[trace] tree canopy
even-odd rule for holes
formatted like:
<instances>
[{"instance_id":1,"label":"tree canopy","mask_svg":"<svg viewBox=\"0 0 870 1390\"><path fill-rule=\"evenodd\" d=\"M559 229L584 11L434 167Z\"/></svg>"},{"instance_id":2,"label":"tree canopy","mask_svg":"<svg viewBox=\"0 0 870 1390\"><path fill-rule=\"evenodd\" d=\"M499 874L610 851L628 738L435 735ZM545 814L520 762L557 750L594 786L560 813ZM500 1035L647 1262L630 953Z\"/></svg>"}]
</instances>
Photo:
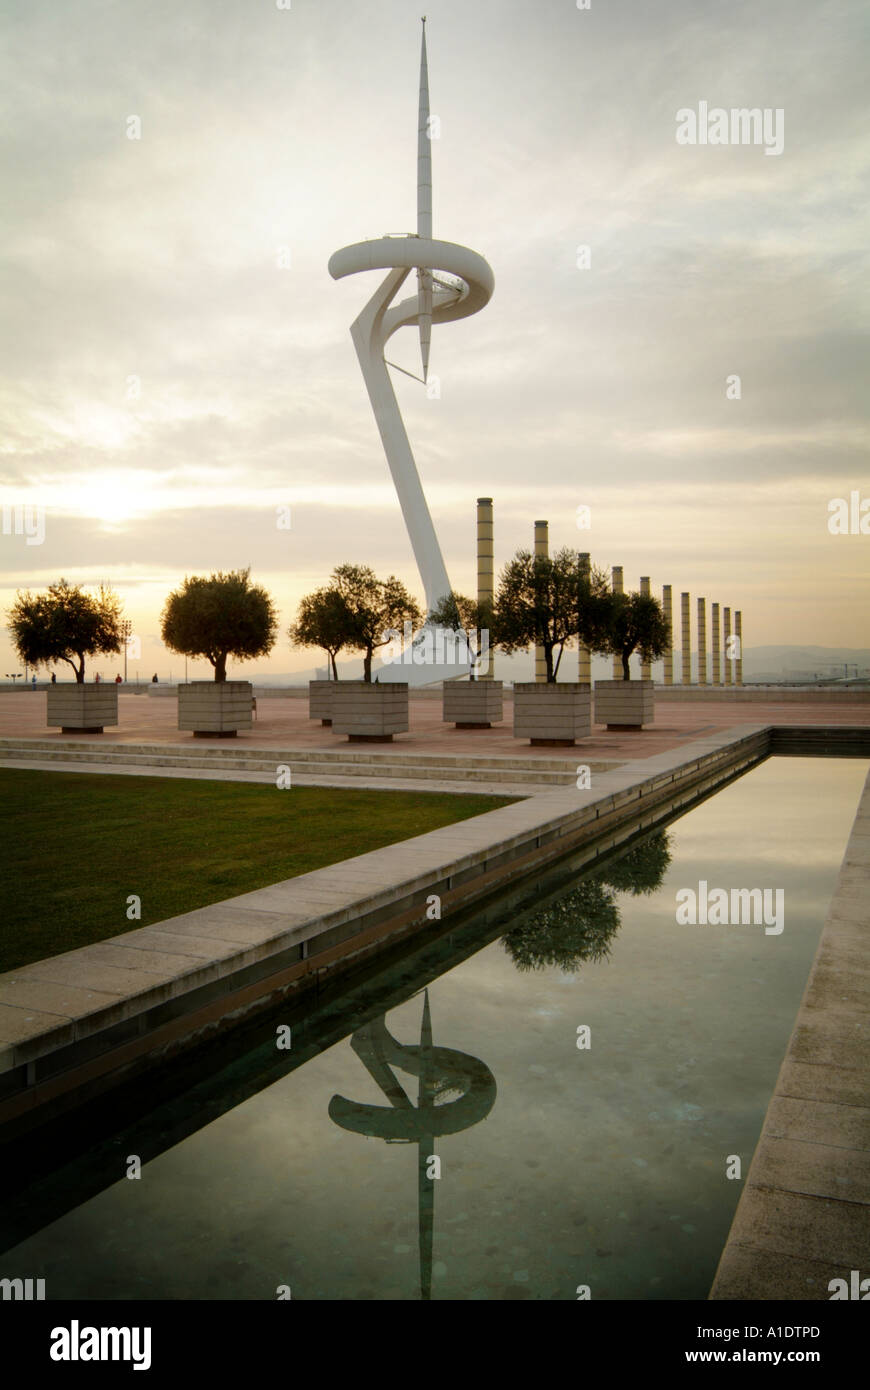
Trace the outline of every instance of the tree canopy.
<instances>
[{"instance_id":1,"label":"tree canopy","mask_svg":"<svg viewBox=\"0 0 870 1390\"><path fill-rule=\"evenodd\" d=\"M340 595L348 614L347 638L344 643L349 649L362 652L364 661L364 680L371 682L372 662L374 650L392 643L395 632L403 630L404 622L421 623L422 615L418 604L400 581L393 575L381 581L369 567L344 564L333 571L330 589Z\"/></svg>"},{"instance_id":2,"label":"tree canopy","mask_svg":"<svg viewBox=\"0 0 870 1390\"><path fill-rule=\"evenodd\" d=\"M322 588L301 599L295 624L287 630L292 645L319 648L326 652L331 664L333 679L338 679L336 660L337 655L350 641L353 634L354 615L343 593L338 588Z\"/></svg>"},{"instance_id":3,"label":"tree canopy","mask_svg":"<svg viewBox=\"0 0 870 1390\"><path fill-rule=\"evenodd\" d=\"M85 656L119 653L123 644L121 599L106 585L101 584L95 596L61 578L44 593L35 595L19 591L9 614L8 626L16 650L21 660L34 667L47 666L63 660L73 668L78 683L84 683Z\"/></svg>"},{"instance_id":4,"label":"tree canopy","mask_svg":"<svg viewBox=\"0 0 870 1390\"><path fill-rule=\"evenodd\" d=\"M242 661L266 655L273 647L277 634L277 615L271 598L264 588L250 583L250 568L226 573L220 572L207 577L187 577L179 589L168 595L161 617L162 640L169 649L182 655L206 659L214 666L216 682L225 682L227 657Z\"/></svg>"},{"instance_id":5,"label":"tree canopy","mask_svg":"<svg viewBox=\"0 0 870 1390\"><path fill-rule=\"evenodd\" d=\"M671 629L660 602L650 594L632 593L610 593L608 601L609 614L603 638L595 650L621 658L624 680L630 680L629 659L636 651L644 662L651 662L665 655L671 644Z\"/></svg>"},{"instance_id":6,"label":"tree canopy","mask_svg":"<svg viewBox=\"0 0 870 1390\"><path fill-rule=\"evenodd\" d=\"M507 654L536 644L543 649L548 683L556 682L564 648L574 637L591 650L597 650L606 636L608 580L603 570L589 564L588 557L564 547L553 556L538 556L521 549L502 571L496 600L494 620L496 644Z\"/></svg>"},{"instance_id":7,"label":"tree canopy","mask_svg":"<svg viewBox=\"0 0 870 1390\"><path fill-rule=\"evenodd\" d=\"M481 602L451 591L429 613L427 621L436 626L466 633L472 664L469 675L473 681L478 667L486 667L489 649L493 643L494 609L492 602Z\"/></svg>"}]
</instances>

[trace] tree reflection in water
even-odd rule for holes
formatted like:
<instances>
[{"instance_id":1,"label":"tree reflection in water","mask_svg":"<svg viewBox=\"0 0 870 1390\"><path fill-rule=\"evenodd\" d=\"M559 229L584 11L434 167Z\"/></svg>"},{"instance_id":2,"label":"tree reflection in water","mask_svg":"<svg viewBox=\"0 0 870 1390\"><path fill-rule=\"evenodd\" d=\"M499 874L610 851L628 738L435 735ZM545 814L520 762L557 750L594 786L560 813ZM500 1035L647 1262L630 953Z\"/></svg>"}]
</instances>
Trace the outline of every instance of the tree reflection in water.
<instances>
[{"instance_id":1,"label":"tree reflection in water","mask_svg":"<svg viewBox=\"0 0 870 1390\"><path fill-rule=\"evenodd\" d=\"M504 936L503 945L519 971L541 970L555 966L568 973L576 971L583 962L597 962L609 956L611 941L622 923L616 894L627 891L636 896L651 894L660 887L671 858L667 831L659 831L633 846L624 856L600 870L587 875L574 887L548 906L527 915L523 921Z\"/></svg>"}]
</instances>

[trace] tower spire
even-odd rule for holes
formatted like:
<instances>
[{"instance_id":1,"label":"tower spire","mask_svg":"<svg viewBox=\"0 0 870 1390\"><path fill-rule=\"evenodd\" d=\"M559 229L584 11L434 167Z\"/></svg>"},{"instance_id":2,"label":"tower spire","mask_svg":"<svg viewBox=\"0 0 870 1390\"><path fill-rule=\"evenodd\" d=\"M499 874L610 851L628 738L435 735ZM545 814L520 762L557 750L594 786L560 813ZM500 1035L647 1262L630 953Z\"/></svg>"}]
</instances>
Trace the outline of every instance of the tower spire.
<instances>
[{"instance_id":1,"label":"tower spire","mask_svg":"<svg viewBox=\"0 0 870 1390\"><path fill-rule=\"evenodd\" d=\"M418 126L417 226L418 238L432 239L432 188L430 106L426 38L426 17L423 15L420 74ZM433 291L431 269L420 266L418 270L419 329L423 378L427 381L431 339Z\"/></svg>"},{"instance_id":2,"label":"tower spire","mask_svg":"<svg viewBox=\"0 0 870 1390\"><path fill-rule=\"evenodd\" d=\"M426 40L424 25L421 48L421 94L418 151L419 231L359 242L335 252L329 259L329 271L334 279L378 269L388 272L351 326L351 334L421 576L428 612L435 610L452 589L391 380L384 348L391 337L403 327L418 326L425 372L432 323L459 320L479 311L488 303L494 288L493 272L483 257L469 248L422 234L431 232L431 177L430 128ZM408 666L407 659L390 663L381 678L422 684L469 671L468 646L460 642L461 661ZM419 284L403 299L394 303L400 289L415 271Z\"/></svg>"},{"instance_id":3,"label":"tower spire","mask_svg":"<svg viewBox=\"0 0 870 1390\"><path fill-rule=\"evenodd\" d=\"M432 184L430 122L430 106L425 22L427 17L422 16L422 37L420 71L418 133L417 235L431 240L432 234Z\"/></svg>"}]
</instances>

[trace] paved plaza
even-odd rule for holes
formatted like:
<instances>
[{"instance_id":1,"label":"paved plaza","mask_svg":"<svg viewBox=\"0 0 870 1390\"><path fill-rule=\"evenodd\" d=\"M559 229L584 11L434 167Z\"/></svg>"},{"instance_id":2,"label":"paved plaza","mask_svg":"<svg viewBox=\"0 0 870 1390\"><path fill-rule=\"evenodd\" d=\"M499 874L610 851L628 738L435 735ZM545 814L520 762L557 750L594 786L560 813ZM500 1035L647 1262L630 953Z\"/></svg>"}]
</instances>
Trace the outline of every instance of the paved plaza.
<instances>
[{"instance_id":1,"label":"paved plaza","mask_svg":"<svg viewBox=\"0 0 870 1390\"><path fill-rule=\"evenodd\" d=\"M608 762L634 760L674 749L693 739L742 724L870 725L870 693L832 692L828 699L813 691L806 700L790 692L787 699L775 694L748 702L724 690L720 698L672 699L657 692L656 723L642 730L608 731L602 726L594 726L592 735L575 746L592 760ZM177 728L177 700L169 693L159 696L119 695L119 725L93 737L95 745L109 743L156 743L264 748L275 747L333 751L349 748L347 740L309 718L306 695L260 697L253 727L231 740L195 739ZM391 744L369 746L370 751L488 755L546 758L569 750L535 747L513 736L511 692L505 690L504 721L488 730L458 730L442 721L440 696L410 695L410 732L396 736ZM45 692L22 690L0 694L0 738L64 738L60 731L45 726Z\"/></svg>"}]
</instances>

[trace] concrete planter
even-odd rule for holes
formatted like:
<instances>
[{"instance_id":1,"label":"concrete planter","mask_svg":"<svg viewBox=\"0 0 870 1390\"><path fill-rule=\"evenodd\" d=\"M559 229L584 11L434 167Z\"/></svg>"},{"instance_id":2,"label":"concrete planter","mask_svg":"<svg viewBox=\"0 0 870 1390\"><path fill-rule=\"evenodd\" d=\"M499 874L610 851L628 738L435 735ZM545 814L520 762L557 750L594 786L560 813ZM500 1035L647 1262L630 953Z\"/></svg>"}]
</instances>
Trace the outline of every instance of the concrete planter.
<instances>
[{"instance_id":1,"label":"concrete planter","mask_svg":"<svg viewBox=\"0 0 870 1390\"><path fill-rule=\"evenodd\" d=\"M48 726L61 726L62 733L71 734L81 733L94 734L102 733L105 726L117 726L119 722L118 715L118 690L116 684L100 683L50 685L46 692Z\"/></svg>"},{"instance_id":2,"label":"concrete planter","mask_svg":"<svg viewBox=\"0 0 870 1390\"><path fill-rule=\"evenodd\" d=\"M409 728L409 687L407 683L370 683L363 681L340 681L333 683L332 706L332 727L334 733L346 735L351 742L392 742L393 734L407 732Z\"/></svg>"},{"instance_id":3,"label":"concrete planter","mask_svg":"<svg viewBox=\"0 0 870 1390\"><path fill-rule=\"evenodd\" d=\"M591 685L583 683L529 683L516 683L513 688L514 710L513 732L516 738L529 739L532 745L571 746L578 739L589 737L592 731L591 702Z\"/></svg>"},{"instance_id":4,"label":"concrete planter","mask_svg":"<svg viewBox=\"0 0 870 1390\"><path fill-rule=\"evenodd\" d=\"M600 680L595 682L595 722L611 729L641 728L645 724L654 723L654 681L650 680Z\"/></svg>"},{"instance_id":5,"label":"concrete planter","mask_svg":"<svg viewBox=\"0 0 870 1390\"><path fill-rule=\"evenodd\" d=\"M458 729L489 728L503 719L503 682L494 680L474 681L458 680L444 683L442 714L444 722L453 722Z\"/></svg>"},{"instance_id":6,"label":"concrete planter","mask_svg":"<svg viewBox=\"0 0 870 1390\"><path fill-rule=\"evenodd\" d=\"M192 731L195 737L235 737L239 729L251 729L253 689L249 681L198 681L178 685L178 728L182 731Z\"/></svg>"},{"instance_id":7,"label":"concrete planter","mask_svg":"<svg viewBox=\"0 0 870 1390\"><path fill-rule=\"evenodd\" d=\"M321 719L322 725L327 726L332 725L332 694L336 686L337 682L333 680L313 680L309 683L309 719Z\"/></svg>"}]
</instances>

